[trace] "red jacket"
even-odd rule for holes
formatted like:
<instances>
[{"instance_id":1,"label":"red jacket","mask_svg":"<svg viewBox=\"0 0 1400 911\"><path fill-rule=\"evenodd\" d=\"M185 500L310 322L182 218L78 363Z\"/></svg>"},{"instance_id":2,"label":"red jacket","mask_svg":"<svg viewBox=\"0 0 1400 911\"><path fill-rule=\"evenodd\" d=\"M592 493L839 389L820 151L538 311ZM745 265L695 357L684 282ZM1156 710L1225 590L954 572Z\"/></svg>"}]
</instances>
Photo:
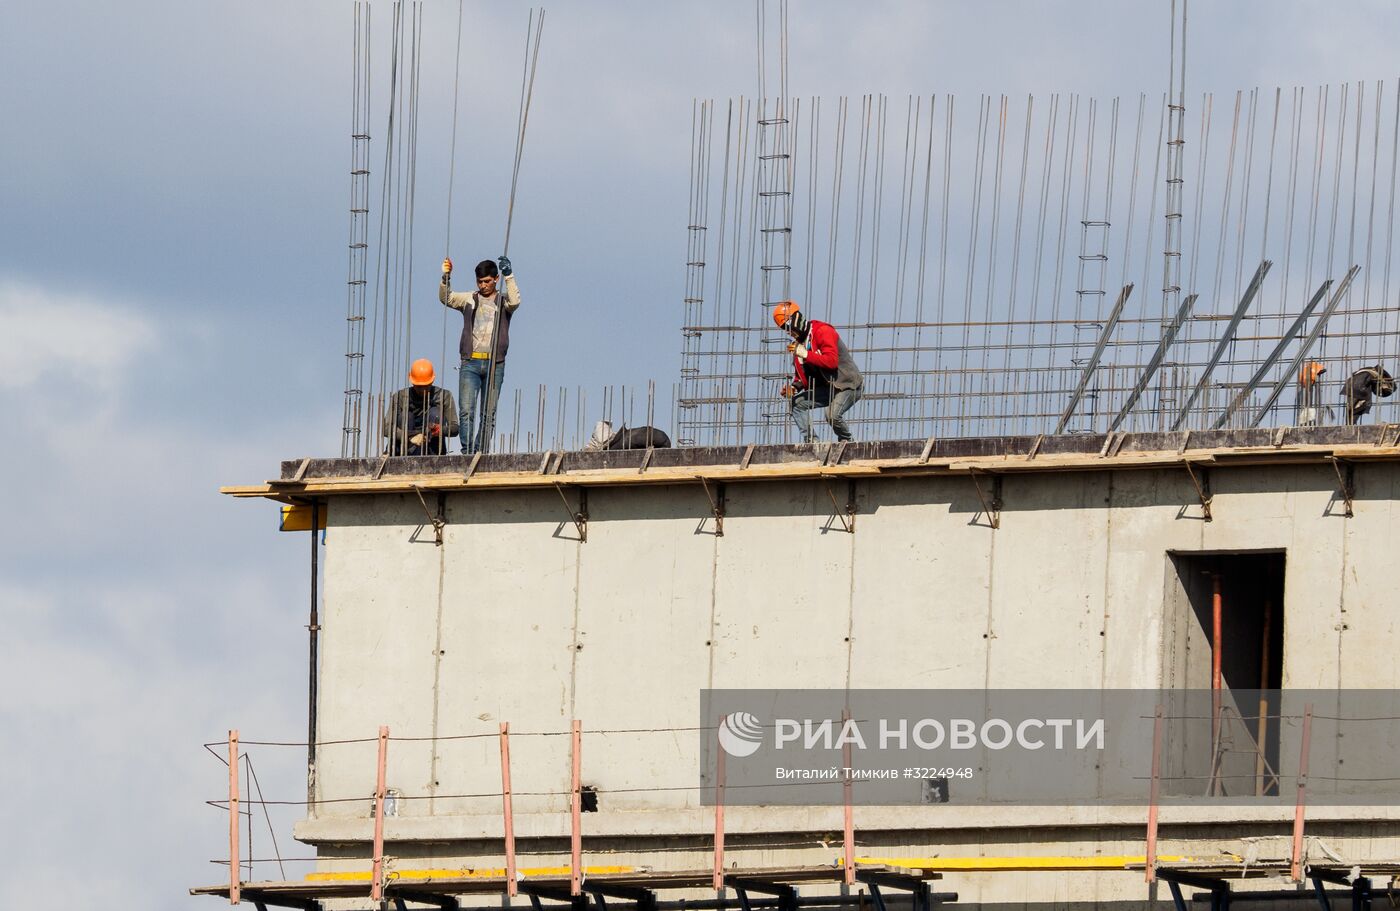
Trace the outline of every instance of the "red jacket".
<instances>
[{"instance_id":1,"label":"red jacket","mask_svg":"<svg viewBox=\"0 0 1400 911\"><path fill-rule=\"evenodd\" d=\"M811 319L806 345L809 353L804 364L818 368L828 379L837 370L839 355L838 335L834 327L824 322ZM807 388L809 380L803 361L794 355L794 385L801 390Z\"/></svg>"}]
</instances>

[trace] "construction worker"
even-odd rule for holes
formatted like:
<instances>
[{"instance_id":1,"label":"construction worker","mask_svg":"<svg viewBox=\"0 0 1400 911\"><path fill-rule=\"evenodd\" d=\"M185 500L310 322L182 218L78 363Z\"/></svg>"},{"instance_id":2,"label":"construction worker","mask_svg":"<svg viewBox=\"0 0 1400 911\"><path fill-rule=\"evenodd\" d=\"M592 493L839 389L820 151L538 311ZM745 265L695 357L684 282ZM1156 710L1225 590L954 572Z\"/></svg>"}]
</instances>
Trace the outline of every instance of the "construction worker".
<instances>
[{"instance_id":1,"label":"construction worker","mask_svg":"<svg viewBox=\"0 0 1400 911\"><path fill-rule=\"evenodd\" d=\"M458 431L457 408L450 391L434 385L435 371L432 362L426 358L413 361L409 372L410 386L399 390L391 398L383 420L383 434L387 442L386 452L393 456L444 455L448 450L448 442Z\"/></svg>"},{"instance_id":2,"label":"construction worker","mask_svg":"<svg viewBox=\"0 0 1400 911\"><path fill-rule=\"evenodd\" d=\"M1295 425L1300 426L1320 426L1330 415L1330 409L1325 408L1321 401L1322 377L1327 371L1326 365L1313 361L1305 364L1300 368L1298 380L1299 386L1298 398L1295 408Z\"/></svg>"},{"instance_id":3,"label":"construction worker","mask_svg":"<svg viewBox=\"0 0 1400 911\"><path fill-rule=\"evenodd\" d=\"M497 407L504 376L504 364L509 345L509 331L511 318L520 305L520 297L510 260L504 254L495 262L483 259L475 268L477 290L469 293L451 291L452 259L444 259L439 296L445 306L462 312L464 323L459 345L461 364L459 383L461 449L468 454L487 449L493 434ZM482 417L479 433L473 433L479 401L481 405ZM498 280L503 278L505 287L504 301L497 292Z\"/></svg>"},{"instance_id":4,"label":"construction worker","mask_svg":"<svg viewBox=\"0 0 1400 911\"><path fill-rule=\"evenodd\" d=\"M794 376L781 393L789 399L794 419L805 443L813 442L811 409L827 407L827 417L839 441L845 442L854 439L843 416L862 397L863 379L846 346L832 326L824 322L807 319L794 301L784 301L774 308L773 317L776 324L787 332L794 342L788 349L793 352Z\"/></svg>"},{"instance_id":5,"label":"construction worker","mask_svg":"<svg viewBox=\"0 0 1400 911\"><path fill-rule=\"evenodd\" d=\"M1374 395L1388 397L1393 394L1397 384L1390 374L1378 363L1373 367L1368 367L1355 371L1343 384L1341 395L1346 398L1347 405L1346 424L1353 425L1359 423L1359 418L1371 410Z\"/></svg>"}]
</instances>

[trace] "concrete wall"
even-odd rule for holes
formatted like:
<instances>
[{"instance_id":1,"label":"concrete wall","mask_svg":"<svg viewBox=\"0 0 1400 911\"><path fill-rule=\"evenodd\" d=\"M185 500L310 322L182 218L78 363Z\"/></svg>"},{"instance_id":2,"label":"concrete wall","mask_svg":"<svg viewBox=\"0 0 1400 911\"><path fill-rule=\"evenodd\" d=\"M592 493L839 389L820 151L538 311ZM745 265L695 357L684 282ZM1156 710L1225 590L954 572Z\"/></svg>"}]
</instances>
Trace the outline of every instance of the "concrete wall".
<instances>
[{"instance_id":1,"label":"concrete wall","mask_svg":"<svg viewBox=\"0 0 1400 911\"><path fill-rule=\"evenodd\" d=\"M697 735L692 731L705 687L1136 688L1188 685L1172 651L1181 640L1180 594L1169 551L1285 550L1284 688L1397 687L1392 514L1400 468L1378 463L1357 468L1356 517L1344 519L1331 466L1240 467L1212 472L1214 522L1206 522L1186 472L1159 470L1006 475L999 529L992 529L967 476L859 481L855 534L843 532L831 502L846 503L847 481L730 483L722 538L701 486L591 489L586 543L581 543L556 490L449 495L443 546L437 547L416 495L331 497L326 545L319 740L372 738L381 722L397 737L478 736L391 744L388 785L404 796L387 828L397 856L438 863L489 862L500 845L499 797L467 797L499 791L497 723L511 722L517 834L545 859L558 860L567 825L569 737L559 735L576 716L588 732L626 728L641 733L584 735L583 781L604 791L602 807L586 821L591 845L616 836L618 856L702 868L710 813L699 808ZM865 853L1140 853L1140 809L992 811L974 806L860 808ZM327 803L297 831L304 840L343 844L367 838L374 744L323 746L318 769L318 799L365 798L366 803ZM738 855L752 860L830 859L839 847L840 809L735 809L729 813L730 832L774 833ZM1203 819L1181 818L1181 850L1267 829L1277 813L1234 828L1211 825L1249 815L1225 809ZM1380 810L1335 812L1340 840L1394 814ZM1354 839L1368 851L1394 851L1396 830L1389 822ZM366 848L352 845L325 851L362 859Z\"/></svg>"}]
</instances>

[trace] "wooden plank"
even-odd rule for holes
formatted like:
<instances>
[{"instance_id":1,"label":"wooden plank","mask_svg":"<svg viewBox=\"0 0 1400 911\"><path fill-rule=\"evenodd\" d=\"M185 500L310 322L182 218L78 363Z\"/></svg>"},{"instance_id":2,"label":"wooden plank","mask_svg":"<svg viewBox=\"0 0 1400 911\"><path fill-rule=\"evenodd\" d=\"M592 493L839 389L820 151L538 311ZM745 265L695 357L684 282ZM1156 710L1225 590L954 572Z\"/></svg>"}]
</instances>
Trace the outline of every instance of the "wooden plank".
<instances>
[{"instance_id":1,"label":"wooden plank","mask_svg":"<svg viewBox=\"0 0 1400 911\"><path fill-rule=\"evenodd\" d=\"M396 890L409 890L429 894L451 895L468 894L504 894L507 884L499 869L492 869L489 876L476 875L470 870L402 870L385 883L385 893L391 897ZM368 896L371 881L369 871L355 873L311 874L307 880L246 883L243 889L270 896L319 900ZM588 883L640 887L659 890L708 888L713 878L713 870L646 871L615 872L626 868L584 867ZM834 865L799 867L757 868L734 868L725 873L775 883L840 882L844 876L843 867ZM570 882L569 867L552 869L540 876L522 869L530 885L543 889L568 890ZM227 896L229 884L191 888L190 895ZM883 870L883 866L862 865L862 869Z\"/></svg>"},{"instance_id":2,"label":"wooden plank","mask_svg":"<svg viewBox=\"0 0 1400 911\"><path fill-rule=\"evenodd\" d=\"M1097 453L1039 454L1033 459L1023 455L947 458L922 463L918 458L862 460L827 467L813 461L742 467L728 465L654 468L639 476L634 469L611 469L540 475L533 472L485 473L466 477L448 474L389 476L376 480L358 476L306 480L299 493L316 496L410 492L415 487L435 491L549 488L564 477L571 486L685 485L709 482L858 478L983 473L1086 471L1163 468L1192 464L1240 466L1296 464L1322 464L1334 458L1362 461L1400 461L1400 447L1379 448L1372 444L1235 447L1184 452L1130 452L1101 457ZM284 499L288 494L271 484L220 487L220 492L229 496Z\"/></svg>"}]
</instances>

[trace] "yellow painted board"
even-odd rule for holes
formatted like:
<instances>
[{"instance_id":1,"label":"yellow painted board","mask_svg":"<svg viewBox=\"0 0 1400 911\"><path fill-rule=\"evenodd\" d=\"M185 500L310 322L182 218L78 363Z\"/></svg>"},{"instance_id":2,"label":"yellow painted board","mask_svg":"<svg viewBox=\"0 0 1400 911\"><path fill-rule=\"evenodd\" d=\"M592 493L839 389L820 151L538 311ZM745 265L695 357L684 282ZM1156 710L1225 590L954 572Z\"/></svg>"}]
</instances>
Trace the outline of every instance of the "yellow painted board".
<instances>
[{"instance_id":1,"label":"yellow painted board","mask_svg":"<svg viewBox=\"0 0 1400 911\"><path fill-rule=\"evenodd\" d=\"M286 532L311 530L312 506L304 504L283 504L281 510L279 530ZM317 528L323 530L326 526L326 507L323 503L317 505Z\"/></svg>"}]
</instances>

